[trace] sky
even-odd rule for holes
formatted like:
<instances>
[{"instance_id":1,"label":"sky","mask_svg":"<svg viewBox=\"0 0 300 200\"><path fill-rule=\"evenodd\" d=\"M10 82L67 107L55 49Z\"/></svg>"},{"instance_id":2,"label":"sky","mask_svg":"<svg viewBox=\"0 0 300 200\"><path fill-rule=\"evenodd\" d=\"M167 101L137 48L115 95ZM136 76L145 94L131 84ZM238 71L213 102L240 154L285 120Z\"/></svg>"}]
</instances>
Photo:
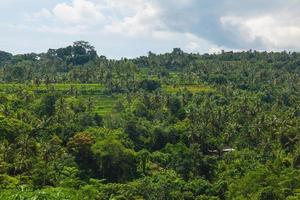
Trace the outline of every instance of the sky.
<instances>
[{"instance_id":1,"label":"sky","mask_svg":"<svg viewBox=\"0 0 300 200\"><path fill-rule=\"evenodd\" d=\"M75 41L82 40L90 42L100 55L104 55L110 58L133 57L145 55L150 51L157 53L169 52L176 47L188 52L211 53L217 53L223 50L231 50L238 51L250 49L272 51L300 51L300 0L0 0L0 49L16 54L34 52L38 53L46 51L50 48L64 47L71 44Z\"/></svg>"}]
</instances>

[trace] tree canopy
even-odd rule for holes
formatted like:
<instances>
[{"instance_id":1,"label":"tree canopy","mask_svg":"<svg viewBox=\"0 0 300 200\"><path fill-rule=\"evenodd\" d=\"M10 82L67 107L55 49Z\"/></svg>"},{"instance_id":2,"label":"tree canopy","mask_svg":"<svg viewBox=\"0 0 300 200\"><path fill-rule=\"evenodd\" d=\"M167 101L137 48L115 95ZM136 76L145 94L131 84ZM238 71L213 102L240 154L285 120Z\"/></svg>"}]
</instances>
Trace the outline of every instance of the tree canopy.
<instances>
[{"instance_id":1,"label":"tree canopy","mask_svg":"<svg viewBox=\"0 0 300 200\"><path fill-rule=\"evenodd\" d=\"M13 55L0 50L0 199L105 199L212 200L271 200L295 200L300 198L300 52L260 52L251 50L242 52L223 52L219 54L199 54L187 53L178 48L169 53L161 54L152 53L138 58L114 60L98 55L94 47L87 42L79 41L67 47L56 49L49 49L46 53Z\"/></svg>"}]
</instances>

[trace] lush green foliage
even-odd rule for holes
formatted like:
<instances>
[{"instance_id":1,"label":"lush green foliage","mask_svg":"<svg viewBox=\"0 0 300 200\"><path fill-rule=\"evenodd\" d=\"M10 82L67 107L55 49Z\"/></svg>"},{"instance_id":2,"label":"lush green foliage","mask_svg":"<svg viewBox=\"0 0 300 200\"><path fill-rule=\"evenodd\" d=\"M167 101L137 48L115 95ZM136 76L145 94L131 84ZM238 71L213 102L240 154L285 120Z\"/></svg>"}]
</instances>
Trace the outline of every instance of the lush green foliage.
<instances>
[{"instance_id":1,"label":"lush green foliage","mask_svg":"<svg viewBox=\"0 0 300 200\"><path fill-rule=\"evenodd\" d=\"M47 53L37 54L15 55L0 51L0 199L112 199L205 200L249 199L258 200L293 200L300 199L300 78L300 53L272 53L251 51L238 53L226 52L216 55L187 54L177 48L171 53L157 55L150 52L148 56L133 59L111 60L97 54L93 47L86 42L80 41L66 48L50 49Z\"/></svg>"}]
</instances>

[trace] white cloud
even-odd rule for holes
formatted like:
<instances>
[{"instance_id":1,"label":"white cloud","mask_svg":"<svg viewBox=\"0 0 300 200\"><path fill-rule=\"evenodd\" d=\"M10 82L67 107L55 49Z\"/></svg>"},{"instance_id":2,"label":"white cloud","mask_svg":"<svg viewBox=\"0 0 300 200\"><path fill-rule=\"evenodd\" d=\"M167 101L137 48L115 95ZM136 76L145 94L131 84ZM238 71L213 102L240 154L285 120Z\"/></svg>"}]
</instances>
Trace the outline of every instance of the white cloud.
<instances>
[{"instance_id":1,"label":"white cloud","mask_svg":"<svg viewBox=\"0 0 300 200\"><path fill-rule=\"evenodd\" d=\"M105 18L101 11L101 7L100 5L88 0L73 0L71 4L64 3L60 3L56 4L53 8L48 9L44 8L37 12L30 14L26 14L27 21L32 22L37 22L37 23L28 25L30 27L34 30L45 33L49 33L69 35L80 35L88 33L94 28L103 26L103 23ZM44 22L41 24L38 22Z\"/></svg>"},{"instance_id":2,"label":"white cloud","mask_svg":"<svg viewBox=\"0 0 300 200\"><path fill-rule=\"evenodd\" d=\"M101 4L103 8L116 11L122 14L129 14L133 11L138 11L144 7L144 6L147 2L147 0L103 0L99 0L99 4Z\"/></svg>"},{"instance_id":3,"label":"white cloud","mask_svg":"<svg viewBox=\"0 0 300 200\"><path fill-rule=\"evenodd\" d=\"M208 53L218 53L226 49L226 47L222 47L217 45L210 41L199 37L193 34L189 33L185 33L184 35L186 38L186 43L184 47L186 51L197 53L195 52Z\"/></svg>"},{"instance_id":4,"label":"white cloud","mask_svg":"<svg viewBox=\"0 0 300 200\"><path fill-rule=\"evenodd\" d=\"M300 48L300 43L294 42L300 40L300 24L299 17L293 15L288 13L271 13L258 16L239 17L237 16L225 16L220 19L221 23L225 29L233 31L237 31L238 35L243 40L240 42L246 42L246 44L255 43L253 42L259 41L263 44L261 45L268 50L277 49L289 49Z\"/></svg>"},{"instance_id":5,"label":"white cloud","mask_svg":"<svg viewBox=\"0 0 300 200\"><path fill-rule=\"evenodd\" d=\"M33 14L28 14L25 16L28 21L35 21L42 20L46 18L50 18L52 15L50 11L48 9L44 8L40 10L40 11L32 13Z\"/></svg>"},{"instance_id":6,"label":"white cloud","mask_svg":"<svg viewBox=\"0 0 300 200\"><path fill-rule=\"evenodd\" d=\"M81 24L85 23L86 24L93 24L103 20L105 18L104 17L100 11L99 6L90 1L86 0L73 0L72 4L70 5L63 3L57 4L53 9L53 15L58 19L63 22L67 24Z\"/></svg>"},{"instance_id":7,"label":"white cloud","mask_svg":"<svg viewBox=\"0 0 300 200\"><path fill-rule=\"evenodd\" d=\"M162 23L160 19L160 9L157 5L153 3L149 3L145 1L139 1L140 5L139 3L136 7L137 8L133 16L129 16L125 17L122 19L115 19L112 23L105 26L104 29L105 31L115 33L120 33L131 36L147 36L152 35L155 31L159 31L165 29L166 29L166 25ZM129 0L132 1L138 1L136 0Z\"/></svg>"},{"instance_id":8,"label":"white cloud","mask_svg":"<svg viewBox=\"0 0 300 200\"><path fill-rule=\"evenodd\" d=\"M31 21L34 21L43 20L46 18L52 18L52 20L57 20L57 22L62 22L66 24L72 24L70 25L79 24L92 24L96 22L102 21L104 18L103 14L102 14L100 9L100 5L94 3L94 2L87 0L73 0L71 4L64 3L60 3L56 4L53 8L47 9L49 8L42 8L40 11L28 14L26 14L26 18Z\"/></svg>"}]
</instances>

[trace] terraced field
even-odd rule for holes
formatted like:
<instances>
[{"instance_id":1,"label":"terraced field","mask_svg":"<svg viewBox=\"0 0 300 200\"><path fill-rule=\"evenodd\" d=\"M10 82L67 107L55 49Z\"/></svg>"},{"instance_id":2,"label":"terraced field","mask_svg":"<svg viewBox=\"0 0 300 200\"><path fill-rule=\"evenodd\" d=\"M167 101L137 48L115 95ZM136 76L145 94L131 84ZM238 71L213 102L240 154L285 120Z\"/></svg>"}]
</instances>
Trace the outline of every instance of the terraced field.
<instances>
[{"instance_id":1,"label":"terraced field","mask_svg":"<svg viewBox=\"0 0 300 200\"><path fill-rule=\"evenodd\" d=\"M112 112L115 105L118 99L122 98L122 95L109 95L104 93L104 87L100 84L69 84L68 83L64 84L60 84L41 85L37 86L35 85L13 84L0 84L0 93L5 94L11 94L21 90L28 90L33 92L37 95L44 94L48 92L52 92L56 91L64 95L67 101L76 100L81 100L83 99L88 100L88 99L92 102L95 111L101 115L105 115Z\"/></svg>"},{"instance_id":2,"label":"terraced field","mask_svg":"<svg viewBox=\"0 0 300 200\"><path fill-rule=\"evenodd\" d=\"M124 96L120 94L109 95L104 92L104 86L100 84L89 84L67 83L63 84L59 83L57 84L51 84L47 85L43 84L38 86L30 84L31 85L19 84L0 84L0 93L5 94L12 94L18 92L16 91L28 90L33 92L37 95L41 95L50 92L58 92L64 95L67 101L76 100L81 100L83 99L91 101L96 112L103 116L107 114L112 113L116 104L120 99L124 98ZM204 92L213 92L216 90L210 86L202 85L182 85L178 86L164 85L161 87L166 91L170 93L176 93L182 90L187 90L193 93Z\"/></svg>"},{"instance_id":3,"label":"terraced field","mask_svg":"<svg viewBox=\"0 0 300 200\"><path fill-rule=\"evenodd\" d=\"M163 88L166 91L172 93L176 93L182 90L187 90L193 93L206 92L213 92L217 91L213 88L209 86L205 85L182 85L176 86L168 85L164 85Z\"/></svg>"},{"instance_id":4,"label":"terraced field","mask_svg":"<svg viewBox=\"0 0 300 200\"><path fill-rule=\"evenodd\" d=\"M43 84L39 85L27 84L28 85L22 84L0 84L0 92L6 92L4 93L21 89L25 89L39 93L48 92L46 91L53 90L62 92L66 92L74 90L75 91L81 92L81 94L88 93L103 93L104 87L100 84L87 84L69 83L60 83L56 84L51 84L47 85Z\"/></svg>"}]
</instances>

